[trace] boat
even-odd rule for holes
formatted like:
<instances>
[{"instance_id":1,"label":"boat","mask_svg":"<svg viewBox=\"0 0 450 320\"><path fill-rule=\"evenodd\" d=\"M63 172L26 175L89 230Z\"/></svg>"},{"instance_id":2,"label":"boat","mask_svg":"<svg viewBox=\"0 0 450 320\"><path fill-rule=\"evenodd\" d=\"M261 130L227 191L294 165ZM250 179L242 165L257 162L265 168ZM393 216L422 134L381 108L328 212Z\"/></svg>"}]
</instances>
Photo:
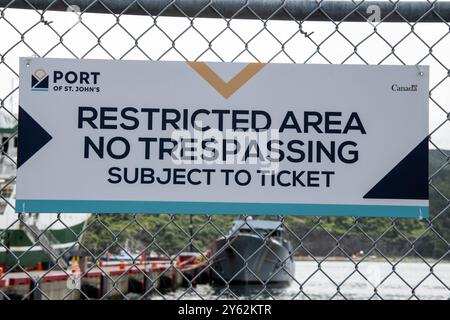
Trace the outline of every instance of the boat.
<instances>
[{"instance_id":1,"label":"boat","mask_svg":"<svg viewBox=\"0 0 450 320\"><path fill-rule=\"evenodd\" d=\"M84 228L91 214L81 213L61 214L58 218L58 214L52 213L23 213L21 219L11 206L15 204L15 187L14 185L10 197L1 203L3 210L0 211L0 266L6 267L6 269L13 268L20 263L20 268L34 268L40 263L44 266L54 264L58 264L62 267L67 267L68 263L63 259L54 259L64 253L67 262L72 255L77 255L80 240L82 236L81 232Z\"/></svg>"},{"instance_id":2,"label":"boat","mask_svg":"<svg viewBox=\"0 0 450 320\"><path fill-rule=\"evenodd\" d=\"M292 246L290 242L286 237L284 229L281 222L275 221L246 219L248 220L236 220L228 235L221 237L215 241L211 248L212 267L211 272L212 278L215 284L226 284L230 283L241 284L278 284L289 283L294 276L295 269L295 265L292 254Z\"/></svg>"}]
</instances>

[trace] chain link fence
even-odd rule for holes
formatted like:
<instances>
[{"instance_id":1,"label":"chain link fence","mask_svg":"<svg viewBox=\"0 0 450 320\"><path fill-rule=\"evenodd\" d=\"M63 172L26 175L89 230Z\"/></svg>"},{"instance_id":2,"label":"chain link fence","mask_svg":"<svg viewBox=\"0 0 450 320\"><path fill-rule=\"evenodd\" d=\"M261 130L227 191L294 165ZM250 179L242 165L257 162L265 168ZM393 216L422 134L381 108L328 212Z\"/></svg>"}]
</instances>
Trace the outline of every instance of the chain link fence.
<instances>
[{"instance_id":1,"label":"chain link fence","mask_svg":"<svg viewBox=\"0 0 450 320\"><path fill-rule=\"evenodd\" d=\"M445 1L259 1L198 1L191 0L163 1L64 1L0 0L0 129L1 139L0 288L0 299L112 299L243 299L273 298L279 299L450 299L450 199L450 24L450 3ZM255 230L249 216L192 215L14 214L14 206L17 135L18 81L18 65L20 56L116 59L293 63L430 65L429 105L430 111L430 165L429 172L430 218L421 220L385 218L264 216L258 218L281 222L274 231L282 231L292 247L288 258L282 258L270 249L272 235ZM250 286L236 285L215 268L214 259L222 252L236 250L229 239L220 250L212 252L211 246L216 240L227 235L234 219L243 219L252 231L261 238L259 249L248 256L240 256L242 268L238 273L248 270L257 282ZM286 272L289 283L283 287L272 286L269 280L259 279L248 263L261 250L268 250L278 264L274 274ZM296 269L287 268L289 261L294 261Z\"/></svg>"}]
</instances>

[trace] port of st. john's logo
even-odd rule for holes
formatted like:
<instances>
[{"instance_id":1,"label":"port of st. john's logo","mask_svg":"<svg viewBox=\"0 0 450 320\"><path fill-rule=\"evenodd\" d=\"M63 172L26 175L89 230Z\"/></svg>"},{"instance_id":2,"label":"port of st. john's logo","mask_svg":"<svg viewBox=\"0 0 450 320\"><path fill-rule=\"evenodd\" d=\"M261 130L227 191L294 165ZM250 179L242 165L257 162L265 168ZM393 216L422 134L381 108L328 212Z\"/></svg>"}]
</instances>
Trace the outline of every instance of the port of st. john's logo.
<instances>
[{"instance_id":1,"label":"port of st. john's logo","mask_svg":"<svg viewBox=\"0 0 450 320\"><path fill-rule=\"evenodd\" d=\"M45 70L41 69L36 69L38 70L35 70L31 77L31 85L32 91L48 91L49 83L48 75Z\"/></svg>"}]
</instances>

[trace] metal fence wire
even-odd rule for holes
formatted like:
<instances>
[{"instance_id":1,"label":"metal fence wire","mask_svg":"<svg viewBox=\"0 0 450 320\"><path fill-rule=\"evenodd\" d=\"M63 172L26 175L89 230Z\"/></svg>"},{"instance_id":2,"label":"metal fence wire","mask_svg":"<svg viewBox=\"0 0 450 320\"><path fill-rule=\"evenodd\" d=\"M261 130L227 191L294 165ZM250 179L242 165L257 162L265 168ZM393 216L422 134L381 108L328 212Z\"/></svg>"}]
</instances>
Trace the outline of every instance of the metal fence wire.
<instances>
[{"instance_id":1,"label":"metal fence wire","mask_svg":"<svg viewBox=\"0 0 450 320\"><path fill-rule=\"evenodd\" d=\"M128 0L0 0L0 123L1 145L0 282L0 299L242 299L393 299L450 299L449 243L450 239L450 54L450 1L390 1L200 0ZM430 165L429 172L430 218L418 220L389 218L264 216L265 219L278 221L292 247L289 258L283 259L271 253L278 263L274 273L287 272L290 282L287 287L276 288L266 278L251 286L239 286L220 276L213 263L216 252L211 252L210 246L218 238L227 235L234 219L250 221L248 216L197 215L141 215L94 214L86 215L14 213L14 187L15 183L19 70L18 65L20 56L112 59L244 62L272 62L293 63L430 65L429 105L430 111ZM242 270L249 269L248 260L261 249L270 249L269 235L257 233L262 240L260 247L250 256L242 257ZM296 261L295 273L285 266L291 257ZM231 240L221 250L235 250Z\"/></svg>"}]
</instances>

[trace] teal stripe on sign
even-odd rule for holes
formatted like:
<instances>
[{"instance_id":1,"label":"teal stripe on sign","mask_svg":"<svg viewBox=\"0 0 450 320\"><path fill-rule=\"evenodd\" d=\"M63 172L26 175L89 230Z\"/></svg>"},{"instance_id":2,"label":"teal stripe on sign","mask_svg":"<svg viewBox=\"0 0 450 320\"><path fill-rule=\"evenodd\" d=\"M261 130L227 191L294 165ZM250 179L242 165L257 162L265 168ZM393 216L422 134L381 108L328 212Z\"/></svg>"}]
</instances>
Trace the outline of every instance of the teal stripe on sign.
<instances>
[{"instance_id":1,"label":"teal stripe on sign","mask_svg":"<svg viewBox=\"0 0 450 320\"><path fill-rule=\"evenodd\" d=\"M100 201L96 200L92 201L82 200L16 200L16 212L43 212L54 213L61 212L74 213L78 212L99 213L139 213L158 214L162 213L179 214L229 214L276 215L317 216L355 216L378 217L428 218L429 214L429 207L423 206L366 205L319 204L258 203L214 202L169 202L159 201Z\"/></svg>"}]
</instances>

